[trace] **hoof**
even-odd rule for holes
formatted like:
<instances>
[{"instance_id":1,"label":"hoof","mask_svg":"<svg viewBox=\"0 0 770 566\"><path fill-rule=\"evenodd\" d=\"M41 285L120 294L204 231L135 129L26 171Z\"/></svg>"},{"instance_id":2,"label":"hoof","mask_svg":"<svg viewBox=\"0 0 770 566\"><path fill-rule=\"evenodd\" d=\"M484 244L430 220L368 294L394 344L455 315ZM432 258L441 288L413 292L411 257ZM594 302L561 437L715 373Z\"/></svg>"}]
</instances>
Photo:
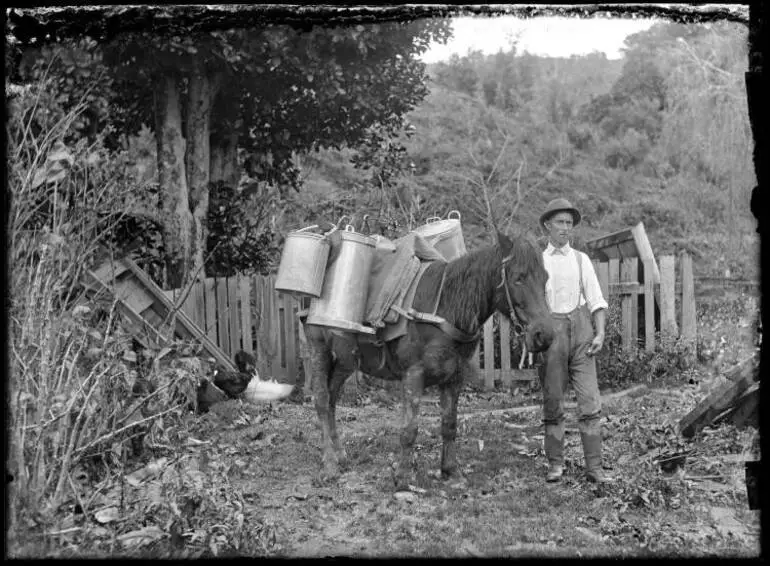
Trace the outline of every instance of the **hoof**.
<instances>
[{"instance_id":1,"label":"hoof","mask_svg":"<svg viewBox=\"0 0 770 566\"><path fill-rule=\"evenodd\" d=\"M341 449L336 452L337 456L337 462L339 467L344 469L348 467L349 461L346 451L343 449Z\"/></svg>"}]
</instances>

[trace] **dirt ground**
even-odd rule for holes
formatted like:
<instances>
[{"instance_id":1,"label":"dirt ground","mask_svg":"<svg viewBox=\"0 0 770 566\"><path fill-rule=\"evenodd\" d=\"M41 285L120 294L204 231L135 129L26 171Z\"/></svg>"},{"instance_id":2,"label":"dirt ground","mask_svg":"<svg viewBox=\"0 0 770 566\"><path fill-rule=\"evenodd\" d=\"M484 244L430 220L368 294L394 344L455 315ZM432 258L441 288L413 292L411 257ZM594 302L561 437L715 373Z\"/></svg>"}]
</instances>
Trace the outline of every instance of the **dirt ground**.
<instances>
[{"instance_id":1,"label":"dirt ground","mask_svg":"<svg viewBox=\"0 0 770 566\"><path fill-rule=\"evenodd\" d=\"M378 557L401 556L646 556L652 554L688 556L757 556L759 552L758 512L747 509L742 453L749 447L753 432L722 428L687 446L678 440L673 428L682 407L694 405L697 387L682 391L641 386L629 395L608 399L604 422L606 445L605 465L618 481L606 488L593 487L581 480L582 456L575 420L569 420L566 444L567 476L560 485L545 485L539 408L519 410L483 409L488 399L470 393L462 404L458 451L469 486L455 490L438 478L441 440L437 397L426 394L415 458L416 477L411 492L394 493L390 469L398 452L399 410L379 404L339 408L340 429L351 461L337 482L320 481L320 434L311 405L282 404L269 408L235 408L241 423L227 425L210 440L225 457L234 448L237 456L227 475L235 491L243 493L245 514L271 532L265 543L265 554L288 557L356 556ZM688 453L685 466L667 475L654 460L672 450ZM207 452L211 444L194 449Z\"/></svg>"},{"instance_id":2,"label":"dirt ground","mask_svg":"<svg viewBox=\"0 0 770 566\"><path fill-rule=\"evenodd\" d=\"M255 405L234 401L217 404L205 416L193 415L164 456L134 466L130 474L89 487L88 495L41 534L49 551L27 547L20 555L71 557L127 556L183 558L237 556L306 557L552 557L756 557L760 555L759 511L747 507L744 461L754 459L758 431L724 425L706 429L690 441L680 436L676 424L723 379L720 368L753 352L750 313L731 322L703 311L703 319L718 344L720 333L743 336L735 347L666 383L631 384L625 391L604 392L604 465L616 481L606 487L587 484L581 477L583 457L573 409L568 408L565 479L559 484L546 484L538 386L521 384L516 390L481 392L467 388L459 403L458 456L468 484L458 489L439 479L441 441L438 392L428 389L422 402L414 461L415 477L409 492L394 492L391 468L399 451L400 405L394 393L362 387L338 411L338 427L351 462L337 481L321 480L320 428L310 399Z\"/></svg>"}]
</instances>

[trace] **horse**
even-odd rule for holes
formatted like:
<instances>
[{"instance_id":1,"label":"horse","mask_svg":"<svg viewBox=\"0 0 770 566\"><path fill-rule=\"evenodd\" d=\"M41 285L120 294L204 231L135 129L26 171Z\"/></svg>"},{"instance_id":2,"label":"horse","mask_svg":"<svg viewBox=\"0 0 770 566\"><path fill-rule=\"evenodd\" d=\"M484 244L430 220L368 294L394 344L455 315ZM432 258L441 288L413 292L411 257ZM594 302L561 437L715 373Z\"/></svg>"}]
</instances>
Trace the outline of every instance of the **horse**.
<instances>
[{"instance_id":1,"label":"horse","mask_svg":"<svg viewBox=\"0 0 770 566\"><path fill-rule=\"evenodd\" d=\"M457 423L457 404L463 383L474 374L470 359L477 347L484 323L496 310L509 319L517 332L523 332L527 349L534 353L546 350L553 340L553 328L545 294L547 275L540 252L531 237L524 233L509 237L497 231L497 243L477 249L451 261L434 261L427 268L417 285L413 302L415 310L435 304L435 314L447 321L441 325L414 319L408 321L406 334L383 344L393 362L376 377L402 381L403 426L400 436L401 453L393 477L397 490L404 490L409 485L413 448L418 432L417 418L424 389L436 385L440 391L442 448L441 459L441 478L461 485L465 480L458 464L455 446ZM321 429L322 476L328 479L338 477L341 468L347 467L347 456L336 429L335 407L344 383L359 365L360 359L350 346L350 340L332 329L303 322L308 348L314 402Z\"/></svg>"}]
</instances>

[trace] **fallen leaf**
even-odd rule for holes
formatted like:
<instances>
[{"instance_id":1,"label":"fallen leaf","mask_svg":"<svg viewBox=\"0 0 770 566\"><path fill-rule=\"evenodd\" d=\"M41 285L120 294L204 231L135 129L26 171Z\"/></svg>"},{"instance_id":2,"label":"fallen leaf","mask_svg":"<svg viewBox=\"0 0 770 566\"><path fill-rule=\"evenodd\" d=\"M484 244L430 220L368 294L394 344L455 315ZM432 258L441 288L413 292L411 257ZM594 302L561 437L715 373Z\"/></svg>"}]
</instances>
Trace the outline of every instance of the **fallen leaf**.
<instances>
[{"instance_id":1,"label":"fallen leaf","mask_svg":"<svg viewBox=\"0 0 770 566\"><path fill-rule=\"evenodd\" d=\"M462 545L461 544L461 549L468 554L475 557L484 557L485 555L472 543L468 541L464 541Z\"/></svg>"},{"instance_id":2,"label":"fallen leaf","mask_svg":"<svg viewBox=\"0 0 770 566\"><path fill-rule=\"evenodd\" d=\"M94 515L95 519L100 523L104 524L118 520L120 516L119 511L117 507L108 507L97 511Z\"/></svg>"},{"instance_id":3,"label":"fallen leaf","mask_svg":"<svg viewBox=\"0 0 770 566\"><path fill-rule=\"evenodd\" d=\"M127 482L134 487L137 487L147 480L159 474L166 466L168 462L168 458L164 457L159 459L158 459L151 462L144 467L126 476Z\"/></svg>"},{"instance_id":4,"label":"fallen leaf","mask_svg":"<svg viewBox=\"0 0 770 566\"><path fill-rule=\"evenodd\" d=\"M594 541L599 542L603 541L603 537L599 534L585 527L577 526L579 527L575 527L576 530L590 539Z\"/></svg>"},{"instance_id":5,"label":"fallen leaf","mask_svg":"<svg viewBox=\"0 0 770 566\"><path fill-rule=\"evenodd\" d=\"M417 497L414 493L407 491L399 491L394 494L394 498L400 501L404 502L413 503L416 501Z\"/></svg>"},{"instance_id":6,"label":"fallen leaf","mask_svg":"<svg viewBox=\"0 0 770 566\"><path fill-rule=\"evenodd\" d=\"M156 526L150 526L117 536L117 538L127 549L141 547L156 541L166 536L163 530Z\"/></svg>"}]
</instances>

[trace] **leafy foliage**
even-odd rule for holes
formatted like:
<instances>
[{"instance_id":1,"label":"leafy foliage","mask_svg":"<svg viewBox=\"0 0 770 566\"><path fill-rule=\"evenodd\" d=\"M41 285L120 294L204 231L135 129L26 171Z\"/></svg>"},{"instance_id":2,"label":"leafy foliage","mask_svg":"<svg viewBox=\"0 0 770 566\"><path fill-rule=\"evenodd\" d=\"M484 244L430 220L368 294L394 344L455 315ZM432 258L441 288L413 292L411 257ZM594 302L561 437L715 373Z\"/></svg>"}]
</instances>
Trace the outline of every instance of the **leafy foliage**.
<instances>
[{"instance_id":1,"label":"leafy foliage","mask_svg":"<svg viewBox=\"0 0 770 566\"><path fill-rule=\"evenodd\" d=\"M221 277L233 276L240 273L245 275L259 273L268 274L280 252L276 244L277 234L267 221L275 205L276 195L262 184L254 182L240 191L220 183L213 185L210 189L211 198L208 217L209 234L208 239L208 252L211 256L207 266L209 275Z\"/></svg>"}]
</instances>

